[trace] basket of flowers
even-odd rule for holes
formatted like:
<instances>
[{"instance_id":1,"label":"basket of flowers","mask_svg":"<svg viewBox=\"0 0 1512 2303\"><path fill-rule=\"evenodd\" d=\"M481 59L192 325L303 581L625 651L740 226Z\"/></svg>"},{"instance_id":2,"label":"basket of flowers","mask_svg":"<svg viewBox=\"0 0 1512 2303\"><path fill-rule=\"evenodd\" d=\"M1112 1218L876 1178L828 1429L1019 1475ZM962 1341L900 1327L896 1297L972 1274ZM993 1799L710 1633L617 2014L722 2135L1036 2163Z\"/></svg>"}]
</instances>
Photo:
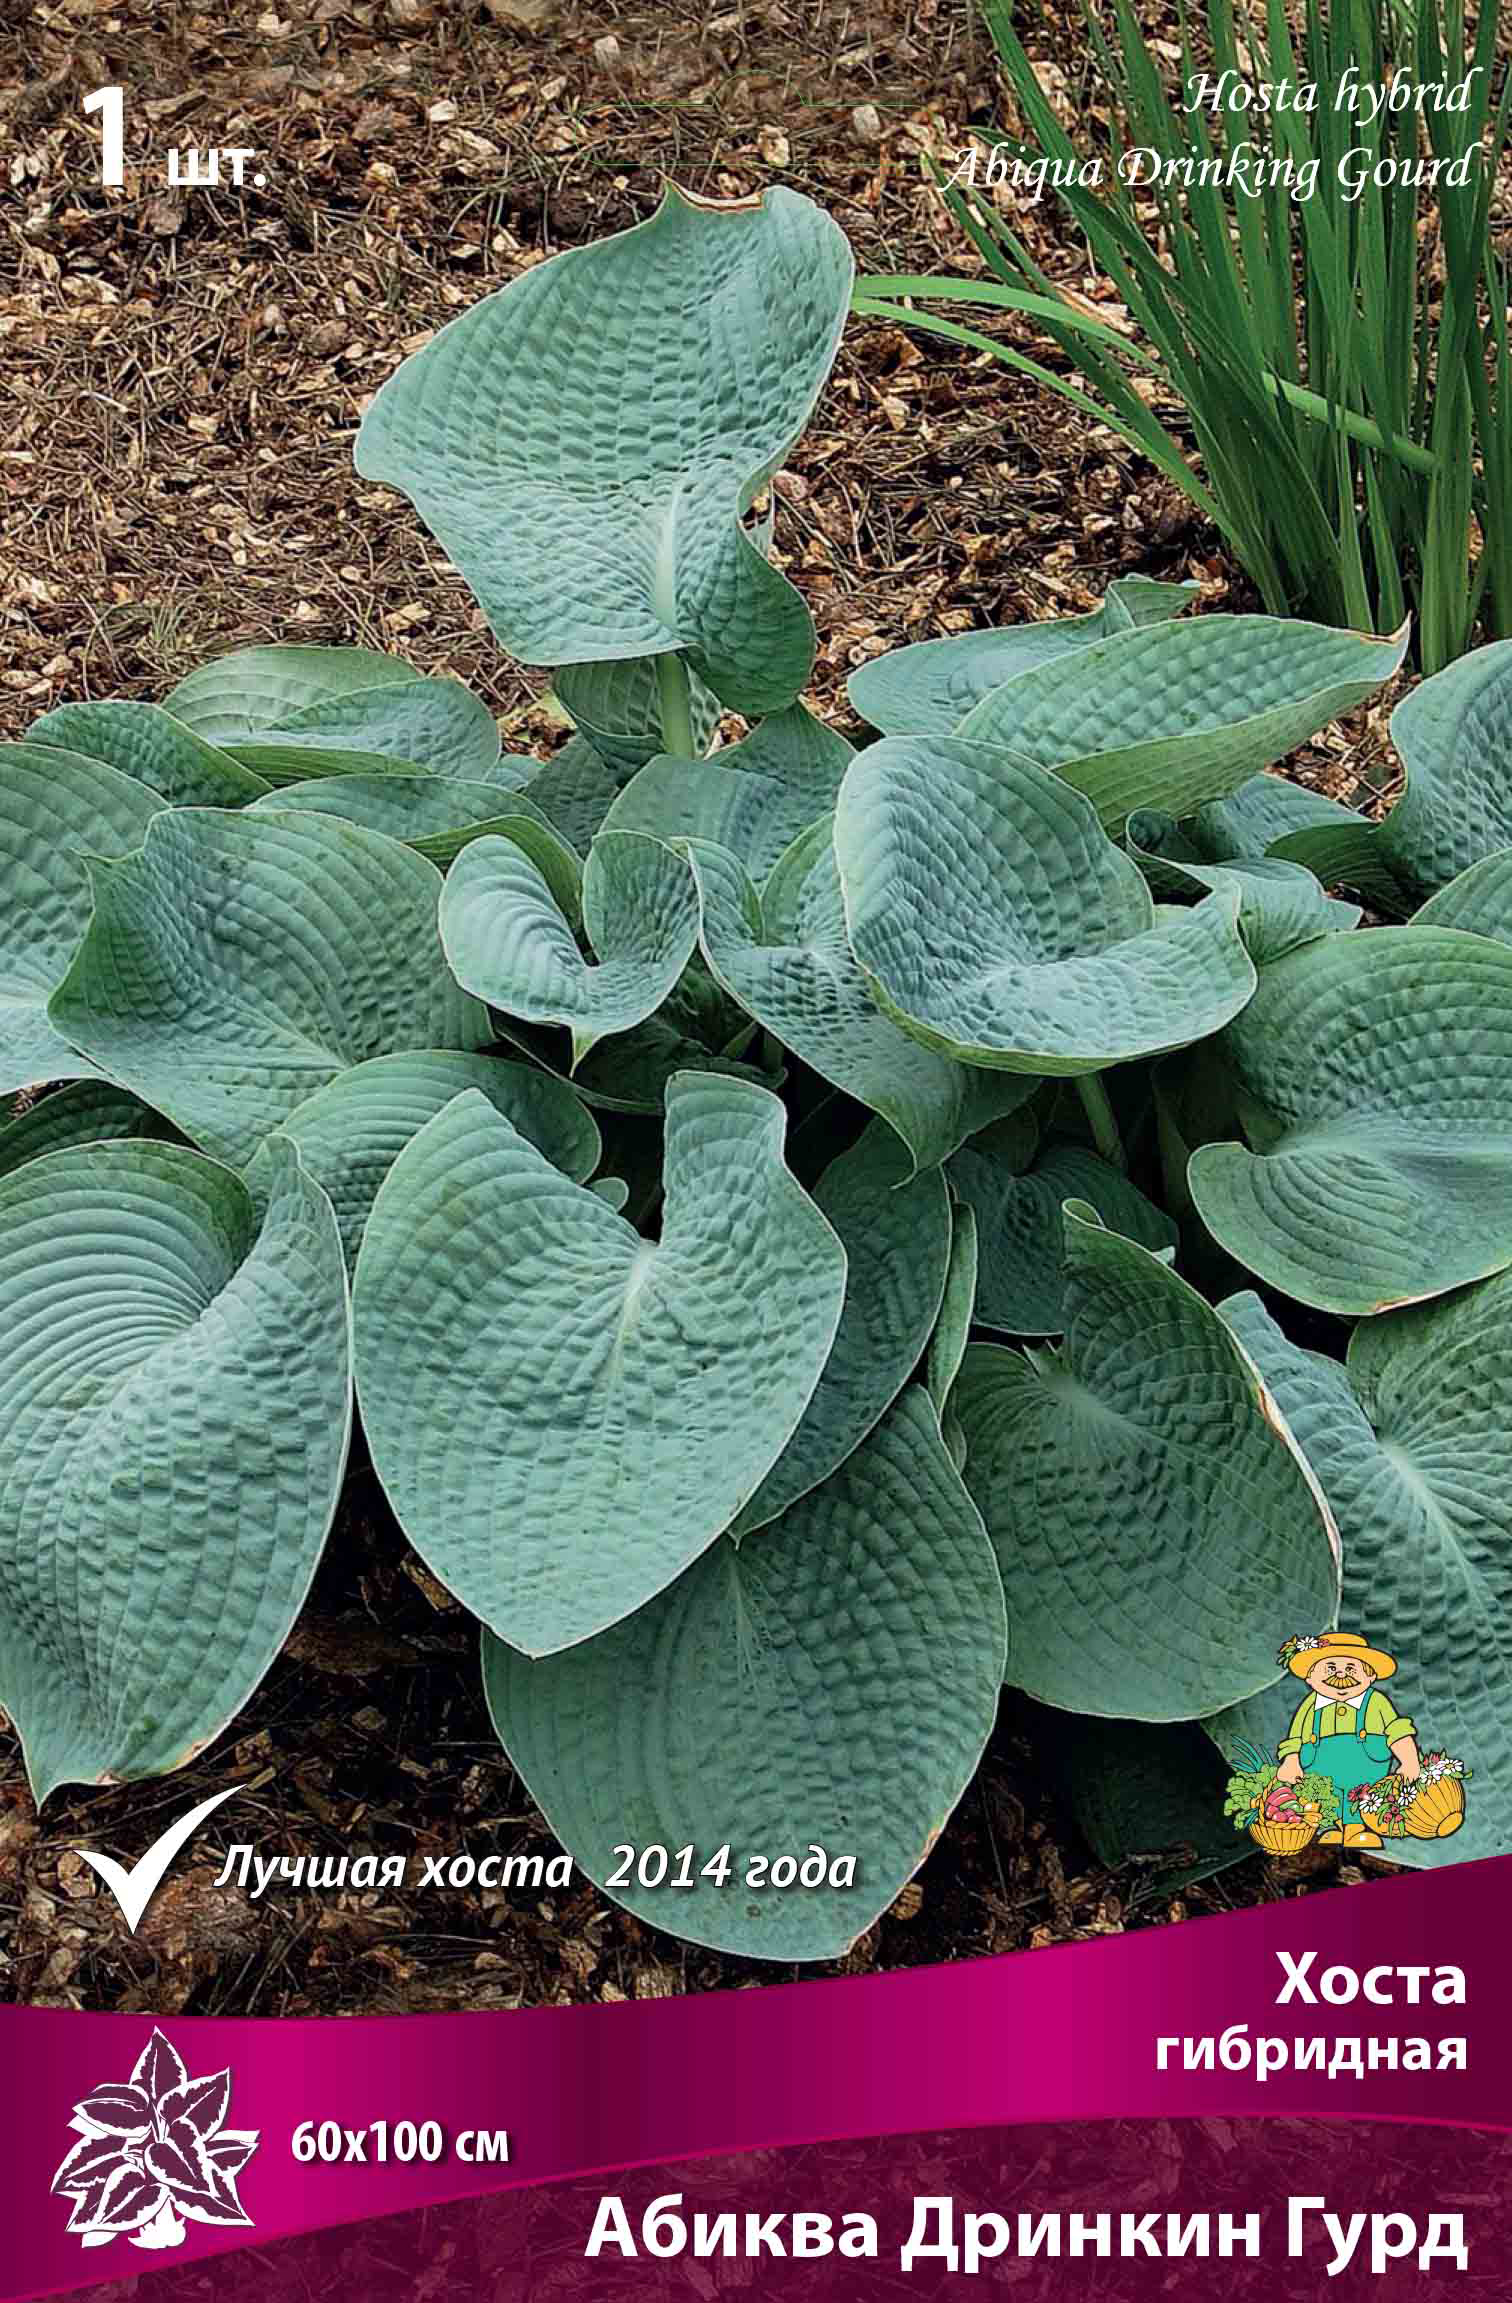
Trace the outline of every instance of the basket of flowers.
<instances>
[{"instance_id":1,"label":"basket of flowers","mask_svg":"<svg viewBox=\"0 0 1512 2303\"><path fill-rule=\"evenodd\" d=\"M1377 1783L1356 1787L1348 1794L1362 1821L1385 1838L1415 1837L1430 1840L1451 1836L1462 1825L1465 1809L1464 1785L1471 1777L1463 1762L1442 1751L1424 1755L1418 1776L1412 1780L1395 1771Z\"/></svg>"},{"instance_id":2,"label":"basket of flowers","mask_svg":"<svg viewBox=\"0 0 1512 2303\"><path fill-rule=\"evenodd\" d=\"M1280 1781L1278 1765L1248 1743L1240 1748L1246 1766L1229 1778L1225 1808L1239 1830L1247 1829L1259 1846L1274 1855L1294 1855L1310 1844L1321 1830L1332 1828L1339 1822L1338 1796L1330 1777L1310 1773L1295 1781Z\"/></svg>"}]
</instances>

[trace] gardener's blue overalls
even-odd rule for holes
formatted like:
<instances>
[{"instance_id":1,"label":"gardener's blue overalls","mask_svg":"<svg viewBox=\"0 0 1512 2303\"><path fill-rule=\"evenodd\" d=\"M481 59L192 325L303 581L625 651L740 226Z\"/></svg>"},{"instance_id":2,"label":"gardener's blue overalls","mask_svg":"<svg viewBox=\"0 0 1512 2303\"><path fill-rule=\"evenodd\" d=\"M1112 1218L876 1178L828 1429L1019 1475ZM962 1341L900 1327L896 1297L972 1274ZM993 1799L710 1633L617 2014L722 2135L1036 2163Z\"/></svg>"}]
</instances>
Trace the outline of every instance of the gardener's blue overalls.
<instances>
[{"instance_id":1,"label":"gardener's blue overalls","mask_svg":"<svg viewBox=\"0 0 1512 2303\"><path fill-rule=\"evenodd\" d=\"M1322 1773L1331 1779L1339 1795L1341 1827L1360 1820L1358 1809L1350 1807L1348 1795L1351 1788L1380 1781L1388 1772L1391 1754L1384 1734L1364 1732L1370 1701L1369 1693L1356 1711L1356 1728L1348 1733L1331 1732L1320 1737L1315 1734L1319 1705L1324 1699L1315 1694L1309 1727L1315 1731L1301 1742L1300 1755L1305 1771Z\"/></svg>"}]
</instances>

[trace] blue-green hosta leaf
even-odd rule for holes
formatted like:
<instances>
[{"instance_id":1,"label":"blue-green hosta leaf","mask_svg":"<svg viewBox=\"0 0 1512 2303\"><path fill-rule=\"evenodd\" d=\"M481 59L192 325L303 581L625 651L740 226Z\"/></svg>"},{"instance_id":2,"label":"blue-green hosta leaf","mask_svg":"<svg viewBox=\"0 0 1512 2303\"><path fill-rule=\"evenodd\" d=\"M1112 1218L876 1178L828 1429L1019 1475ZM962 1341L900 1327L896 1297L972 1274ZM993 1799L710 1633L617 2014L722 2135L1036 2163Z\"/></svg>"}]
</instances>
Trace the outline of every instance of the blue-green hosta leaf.
<instances>
[{"instance_id":1,"label":"blue-green hosta leaf","mask_svg":"<svg viewBox=\"0 0 1512 2303\"><path fill-rule=\"evenodd\" d=\"M1388 1840L1381 1851L1392 1860L1418 1864L1512 1852L1512 1297L1512 1276L1504 1274L1449 1299L1356 1327L1345 1365L1292 1345L1252 1293L1229 1299L1220 1308L1257 1364L1316 1472L1339 1524L1345 1555L1340 1621L1368 1628L1399 1662L1389 1693L1415 1724L1420 1752L1444 1748L1474 1772L1462 1829L1450 1841ZM1225 1749L1243 1734L1274 1750L1304 1691L1290 1676L1270 1697L1210 1723Z\"/></svg>"},{"instance_id":2,"label":"blue-green hosta leaf","mask_svg":"<svg viewBox=\"0 0 1512 2303\"><path fill-rule=\"evenodd\" d=\"M358 778L372 780L390 773L409 780L433 775L418 764L393 760L386 755L370 750L294 743L274 734L241 740L234 747L234 757L258 776L266 787L279 788L318 779Z\"/></svg>"},{"instance_id":3,"label":"blue-green hosta leaf","mask_svg":"<svg viewBox=\"0 0 1512 2303\"><path fill-rule=\"evenodd\" d=\"M858 715L885 735L949 735L984 697L1021 673L1118 632L1176 615L1200 592L1200 585L1133 578L1114 582L1102 606L1090 614L959 634L899 648L860 667L847 682L849 698Z\"/></svg>"},{"instance_id":4,"label":"blue-green hosta leaf","mask_svg":"<svg viewBox=\"0 0 1512 2303\"><path fill-rule=\"evenodd\" d=\"M1447 883L1475 862L1512 843L1512 641L1503 640L1471 652L1419 684L1392 712L1390 732L1406 773L1406 789L1379 829L1387 862L1409 886L1429 892Z\"/></svg>"},{"instance_id":5,"label":"blue-green hosta leaf","mask_svg":"<svg viewBox=\"0 0 1512 2303\"><path fill-rule=\"evenodd\" d=\"M913 1388L827 1482L738 1547L723 1539L656 1600L598 1639L536 1662L484 1637L484 1683L498 1736L552 1828L589 1875L640 1918L731 1952L789 1960L839 1957L887 1906L930 1852L974 1771L995 1716L1004 1645L1003 1589L980 1521L944 1449L927 1395ZM699 1875L686 1892L608 1885L622 1843L696 1847L701 1861L728 1845L734 1874L723 1888ZM744 1889L743 1868L752 1854L805 1856L811 1845L857 1857L853 1887Z\"/></svg>"},{"instance_id":6,"label":"blue-green hosta leaf","mask_svg":"<svg viewBox=\"0 0 1512 2303\"><path fill-rule=\"evenodd\" d=\"M130 1093L101 1080L83 1079L40 1098L29 1109L0 1128L0 1177L47 1152L91 1143L143 1137L171 1139L175 1133L166 1121Z\"/></svg>"},{"instance_id":7,"label":"blue-green hosta leaf","mask_svg":"<svg viewBox=\"0 0 1512 2303\"><path fill-rule=\"evenodd\" d=\"M341 817L402 841L445 871L464 847L483 835L520 837L516 844L526 844L571 916L577 915L582 868L538 807L522 795L498 786L435 775L391 774L326 776L270 791L252 812L261 813L308 810Z\"/></svg>"},{"instance_id":8,"label":"blue-green hosta leaf","mask_svg":"<svg viewBox=\"0 0 1512 2303\"><path fill-rule=\"evenodd\" d=\"M592 1109L631 1115L662 1115L668 1083L680 1072L700 1072L746 1080L775 1090L783 1083L781 1069L763 1068L753 1047L748 1061L722 1053L693 1035L677 1015L675 999L643 1023L599 1045L574 1066L567 1039L550 1028L526 1024L495 1014L494 1020L500 1039L561 1080Z\"/></svg>"},{"instance_id":9,"label":"blue-green hosta leaf","mask_svg":"<svg viewBox=\"0 0 1512 2303\"><path fill-rule=\"evenodd\" d=\"M1237 787L1361 702L1400 668L1407 644L1407 629L1388 640L1266 616L1214 616L1131 629L1031 670L985 699L960 723L960 735L1030 756L1091 796L1105 825L1116 833L1134 810L1153 807L1180 818Z\"/></svg>"},{"instance_id":10,"label":"blue-green hosta leaf","mask_svg":"<svg viewBox=\"0 0 1512 2303\"><path fill-rule=\"evenodd\" d=\"M659 1241L645 1241L597 1195L567 1180L479 1094L461 1095L409 1143L380 1190L364 1234L355 1283L358 1384L373 1459L402 1527L433 1572L498 1635L528 1653L548 1653L600 1633L665 1587L730 1524L785 1447L815 1390L834 1339L844 1296L845 1254L834 1233L782 1162L783 1106L763 1090L730 1079L683 1075L667 1088L664 1217Z\"/></svg>"},{"instance_id":11,"label":"blue-green hosta leaf","mask_svg":"<svg viewBox=\"0 0 1512 2303\"><path fill-rule=\"evenodd\" d=\"M1246 1143L1207 1143L1192 1155L1187 1180L1199 1214L1222 1248L1274 1287L1321 1309L1357 1317L1444 1292L1512 1264L1512 949L1484 937L1413 924L1322 939L1265 969L1255 1001L1225 1032L1217 1049L1235 1085Z\"/></svg>"},{"instance_id":12,"label":"blue-green hosta leaf","mask_svg":"<svg viewBox=\"0 0 1512 2303\"><path fill-rule=\"evenodd\" d=\"M1361 908L1331 899L1313 874L1300 866L1269 857L1213 865L1187 853L1174 821L1156 811L1138 811L1128 820L1127 843L1157 898L1184 900L1230 885L1239 894L1239 929L1256 967L1324 934L1348 931L1359 924Z\"/></svg>"},{"instance_id":13,"label":"blue-green hosta leaf","mask_svg":"<svg viewBox=\"0 0 1512 2303\"><path fill-rule=\"evenodd\" d=\"M1512 944L1512 847L1496 852L1470 867L1431 898L1414 915L1415 924L1452 928Z\"/></svg>"},{"instance_id":14,"label":"blue-green hosta leaf","mask_svg":"<svg viewBox=\"0 0 1512 2303\"><path fill-rule=\"evenodd\" d=\"M420 675L400 659L363 648L287 645L241 648L195 669L164 699L164 707L174 718L212 744L224 746L282 726L290 717L323 700L418 679Z\"/></svg>"},{"instance_id":15,"label":"blue-green hosta leaf","mask_svg":"<svg viewBox=\"0 0 1512 2303\"><path fill-rule=\"evenodd\" d=\"M573 737L527 781L526 793L579 856L586 854L621 786L621 779L584 737Z\"/></svg>"},{"instance_id":16,"label":"blue-green hosta leaf","mask_svg":"<svg viewBox=\"0 0 1512 2303\"><path fill-rule=\"evenodd\" d=\"M1237 927L1238 897L1224 889L1190 910L1157 911L1138 866L1105 836L1090 800L1032 761L984 744L945 738L890 738L859 754L847 772L835 817L834 844L851 947L878 999L913 1037L962 1062L1042 1075L1073 1074L1190 1043L1216 1030L1245 1005L1256 979Z\"/></svg>"},{"instance_id":17,"label":"blue-green hosta leaf","mask_svg":"<svg viewBox=\"0 0 1512 2303\"><path fill-rule=\"evenodd\" d=\"M979 1229L974 1208L965 1200L953 1200L951 1210L952 1224L951 1251L940 1315L926 1355L926 1386L943 1421L953 1386L961 1366L975 1312L980 1263Z\"/></svg>"},{"instance_id":18,"label":"blue-green hosta leaf","mask_svg":"<svg viewBox=\"0 0 1512 2303\"><path fill-rule=\"evenodd\" d=\"M558 701L589 744L618 774L630 774L664 750L659 683L654 657L559 666L551 682ZM695 744L701 756L718 728L722 710L719 702L695 675L690 676L690 715Z\"/></svg>"},{"instance_id":19,"label":"blue-green hosta leaf","mask_svg":"<svg viewBox=\"0 0 1512 2303\"><path fill-rule=\"evenodd\" d=\"M498 727L486 704L461 683L449 677L417 677L407 670L391 681L322 696L285 715L258 734L286 748L373 754L444 776L471 779L490 777L501 765L501 745Z\"/></svg>"},{"instance_id":20,"label":"blue-green hosta leaf","mask_svg":"<svg viewBox=\"0 0 1512 2303\"><path fill-rule=\"evenodd\" d=\"M64 1782L122 1781L164 1773L189 1760L240 1711L278 1651L306 1594L336 1505L350 1433L349 1319L339 1240L330 1206L285 1145L270 1160L268 1209L260 1225L245 1187L231 1172L186 1148L138 1140L54 1152L0 1180L0 1415L7 1436L0 1479L0 1697L18 1727L37 1799Z\"/></svg>"},{"instance_id":21,"label":"blue-green hosta leaf","mask_svg":"<svg viewBox=\"0 0 1512 2303\"><path fill-rule=\"evenodd\" d=\"M397 1048L482 1047L492 1037L485 1011L460 990L446 966L436 926L440 877L431 864L398 843L330 816L185 810L157 815L139 852L116 862L91 866L96 908L87 934L51 1006L53 1025L115 1079L138 1093L205 1149L237 1166L314 1091L354 1064Z\"/></svg>"},{"instance_id":22,"label":"blue-green hosta leaf","mask_svg":"<svg viewBox=\"0 0 1512 2303\"><path fill-rule=\"evenodd\" d=\"M450 871L440 903L441 935L450 966L464 987L513 1018L568 1027L577 1062L601 1039L641 1024L665 1002L695 949L698 920L697 896L686 862L658 841L636 833L604 833L594 842L583 871L583 922L597 959L586 961L544 875L514 841L487 837L471 843Z\"/></svg>"},{"instance_id":23,"label":"blue-green hosta leaf","mask_svg":"<svg viewBox=\"0 0 1512 2303\"><path fill-rule=\"evenodd\" d=\"M854 266L840 229L810 201L779 186L755 202L718 210L672 189L648 222L537 266L451 323L384 384L363 420L355 452L360 472L404 491L468 582L505 650L524 663L561 665L679 652L725 705L753 715L786 708L806 682L813 658L813 626L801 599L741 528L740 516L798 439L830 369L844 322ZM571 387L562 390L562 345L572 345Z\"/></svg>"},{"instance_id":24,"label":"blue-green hosta leaf","mask_svg":"<svg viewBox=\"0 0 1512 2303\"><path fill-rule=\"evenodd\" d=\"M265 781L153 704L126 700L101 700L63 705L42 716L27 733L27 742L50 745L108 763L151 789L172 805L242 806L268 790Z\"/></svg>"},{"instance_id":25,"label":"blue-green hosta leaf","mask_svg":"<svg viewBox=\"0 0 1512 2303\"><path fill-rule=\"evenodd\" d=\"M307 1172L323 1187L334 1207L348 1264L353 1264L375 1195L402 1148L455 1097L470 1088L480 1090L528 1141L575 1183L588 1179L603 1151L598 1128L568 1086L550 1074L485 1053L427 1050L376 1057L342 1073L293 1111L279 1132L297 1145ZM276 1144L264 1144L247 1172L255 1190L259 1188Z\"/></svg>"},{"instance_id":26,"label":"blue-green hosta leaf","mask_svg":"<svg viewBox=\"0 0 1512 2303\"><path fill-rule=\"evenodd\" d=\"M951 1186L976 1215L979 1259L975 1312L978 1324L1014 1336L1054 1335L1063 1332L1066 1229L1061 1209L1069 1199L1090 1205L1108 1228L1153 1251L1177 1245L1177 1227L1122 1174L1082 1144L1055 1140L1038 1148L1014 1118L976 1136L953 1155L948 1170Z\"/></svg>"},{"instance_id":27,"label":"blue-green hosta leaf","mask_svg":"<svg viewBox=\"0 0 1512 2303\"><path fill-rule=\"evenodd\" d=\"M999 1082L959 1064L908 1037L879 1010L849 949L829 827L823 822L799 838L771 874L763 897L759 897L738 860L715 846L690 847L700 900L702 950L720 985L774 1036L822 1077L888 1121L921 1169L936 1165L967 1136L1033 1092L1033 1082Z\"/></svg>"},{"instance_id":28,"label":"blue-green hosta leaf","mask_svg":"<svg viewBox=\"0 0 1512 2303\"><path fill-rule=\"evenodd\" d=\"M635 775L609 808L605 829L642 831L670 841L681 838L711 842L737 857L758 887L791 844L817 822L830 816L853 748L800 707L767 719L740 742L697 762L666 755L654 758Z\"/></svg>"},{"instance_id":29,"label":"blue-green hosta leaf","mask_svg":"<svg viewBox=\"0 0 1512 2303\"><path fill-rule=\"evenodd\" d=\"M907 1152L889 1128L873 1120L857 1144L829 1165L812 1196L844 1246L847 1267L844 1311L825 1370L793 1437L733 1527L737 1537L765 1525L822 1482L865 1439L897 1396L920 1359L940 1312L950 1255L950 1209L945 1183L938 1169L913 1174Z\"/></svg>"},{"instance_id":30,"label":"blue-green hosta leaf","mask_svg":"<svg viewBox=\"0 0 1512 2303\"><path fill-rule=\"evenodd\" d=\"M1302 866L1327 888L1342 886L1355 890L1375 909L1394 917L1404 917L1411 905L1384 857L1380 826L1357 811L1273 772L1261 772L1240 785L1236 791L1199 809L1185 827L1199 856L1211 863L1272 859Z\"/></svg>"},{"instance_id":31,"label":"blue-green hosta leaf","mask_svg":"<svg viewBox=\"0 0 1512 2303\"><path fill-rule=\"evenodd\" d=\"M1314 1480L1266 1391L1216 1312L1159 1257L1068 1209L1065 1214L1064 1347L1058 1354L972 1344L952 1396L967 1441L967 1483L984 1516L1010 1596L1009 1682L1064 1709L1110 1717L1165 1720L1202 1716L1276 1681L1277 1622L1332 1623L1338 1595L1337 1537Z\"/></svg>"},{"instance_id":32,"label":"blue-green hosta leaf","mask_svg":"<svg viewBox=\"0 0 1512 2303\"><path fill-rule=\"evenodd\" d=\"M1027 1732L1047 1774L1068 1805L1099 1864L1111 1867L1163 1854L1170 1860L1155 1864L1140 1885L1144 1894L1166 1893L1256 1856L1255 1842L1224 1813L1226 1767L1207 1734L1192 1722L1154 1723L1075 1716L1026 1707Z\"/></svg>"},{"instance_id":33,"label":"blue-green hosta leaf","mask_svg":"<svg viewBox=\"0 0 1512 2303\"><path fill-rule=\"evenodd\" d=\"M90 918L90 886L86 854L119 854L138 845L163 803L156 793L104 763L42 745L18 744L0 747L0 1094L51 1081L92 1076L97 1066L62 1037L48 1019L48 999L68 967Z\"/></svg>"}]
</instances>

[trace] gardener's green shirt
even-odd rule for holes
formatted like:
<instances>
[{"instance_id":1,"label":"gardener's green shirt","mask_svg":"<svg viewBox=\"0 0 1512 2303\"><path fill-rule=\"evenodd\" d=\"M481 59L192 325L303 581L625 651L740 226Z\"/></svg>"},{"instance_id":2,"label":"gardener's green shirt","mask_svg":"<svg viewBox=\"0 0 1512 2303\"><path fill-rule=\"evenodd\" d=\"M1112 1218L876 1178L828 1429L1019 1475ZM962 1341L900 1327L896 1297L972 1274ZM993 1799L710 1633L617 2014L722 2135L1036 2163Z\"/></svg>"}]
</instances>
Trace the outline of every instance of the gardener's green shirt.
<instances>
[{"instance_id":1,"label":"gardener's green shirt","mask_svg":"<svg viewBox=\"0 0 1512 2303\"><path fill-rule=\"evenodd\" d=\"M1368 1734L1384 1736L1388 1746L1416 1732L1410 1718L1397 1714L1390 1699L1379 1688L1372 1688L1364 1703L1362 1721L1360 1711L1346 1703L1328 1702L1309 1691L1295 1713L1287 1737L1278 1745L1278 1757L1283 1759L1299 1751L1302 1743L1329 1734ZM1318 1715L1315 1725L1312 1718L1315 1709Z\"/></svg>"}]
</instances>

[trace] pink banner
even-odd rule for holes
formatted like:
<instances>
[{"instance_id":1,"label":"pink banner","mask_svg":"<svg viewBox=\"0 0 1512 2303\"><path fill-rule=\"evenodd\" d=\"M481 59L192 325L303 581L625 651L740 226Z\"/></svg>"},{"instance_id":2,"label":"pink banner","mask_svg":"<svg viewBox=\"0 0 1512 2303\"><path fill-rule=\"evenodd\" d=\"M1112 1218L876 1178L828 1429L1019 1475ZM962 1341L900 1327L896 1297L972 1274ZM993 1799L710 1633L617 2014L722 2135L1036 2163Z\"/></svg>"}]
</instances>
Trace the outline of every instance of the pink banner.
<instances>
[{"instance_id":1,"label":"pink banner","mask_svg":"<svg viewBox=\"0 0 1512 2303\"><path fill-rule=\"evenodd\" d=\"M341 2022L172 2020L21 2009L0 2010L6 2084L0 2118L7 2233L0 2297L12 2300L150 2273L168 2285L209 2254L469 2198L635 2168L885 2137L1036 2125L1217 2120L1410 2122L1499 2131L1512 2127L1511 2034L1500 1909L1512 1885L1511 1857L1085 1945L920 1972L611 2007ZM67 2226L100 2182L120 2201L121 2234L91 2250ZM584 2295L613 2288L603 2261L584 2265ZM843 2208L806 2180L798 2204ZM1236 2181L1234 2208L1266 2205Z\"/></svg>"}]
</instances>

